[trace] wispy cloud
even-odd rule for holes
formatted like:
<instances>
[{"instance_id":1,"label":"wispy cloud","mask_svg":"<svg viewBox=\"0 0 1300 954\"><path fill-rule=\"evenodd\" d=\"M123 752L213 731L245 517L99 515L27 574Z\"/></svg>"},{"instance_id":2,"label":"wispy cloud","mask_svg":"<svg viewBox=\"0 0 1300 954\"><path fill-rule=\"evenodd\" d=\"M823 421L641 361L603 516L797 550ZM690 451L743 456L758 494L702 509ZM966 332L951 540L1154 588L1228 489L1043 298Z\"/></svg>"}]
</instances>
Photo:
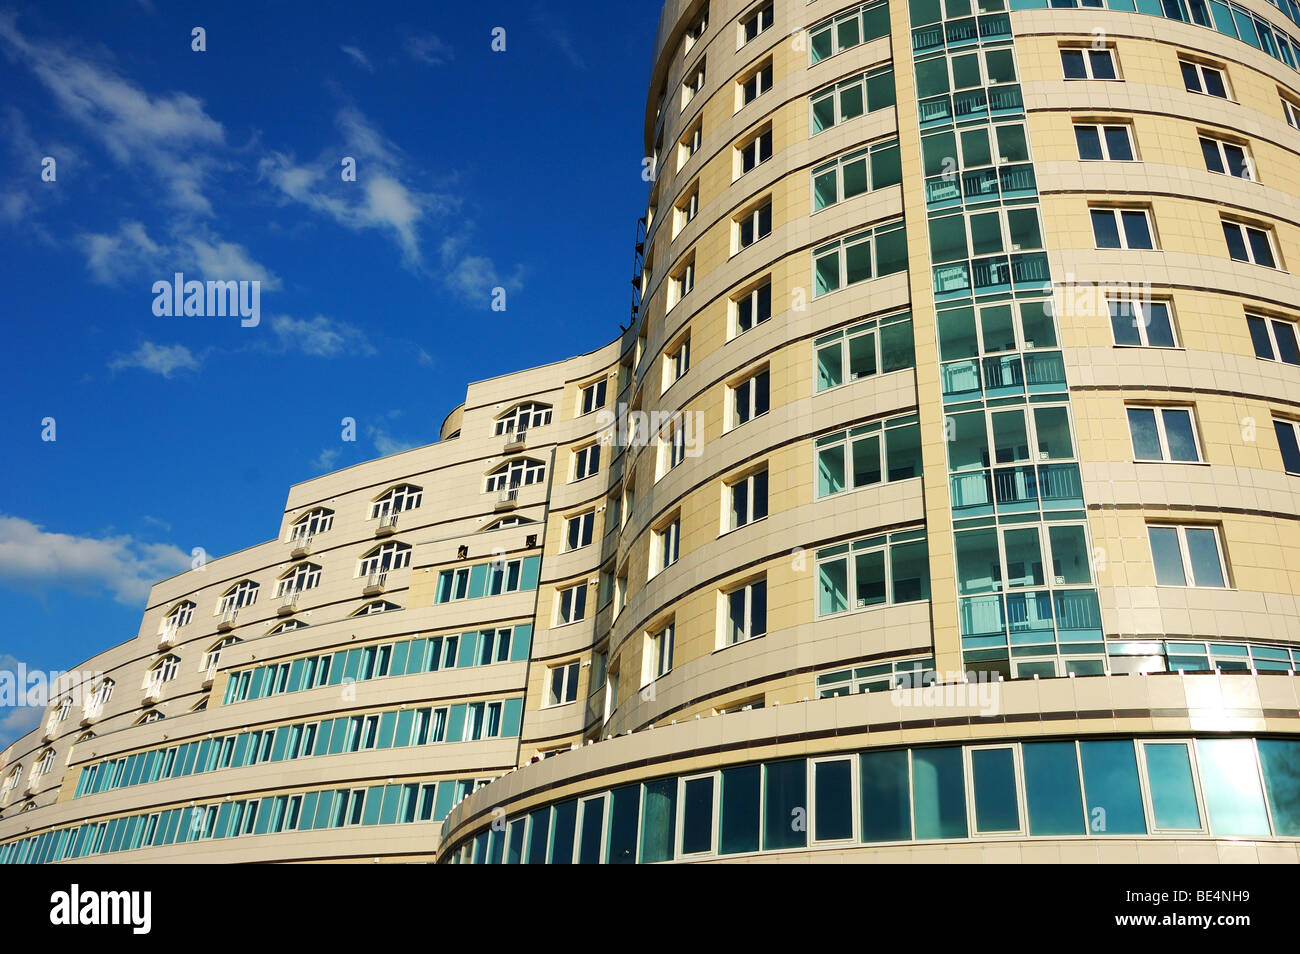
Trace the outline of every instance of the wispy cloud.
<instances>
[{"instance_id":1,"label":"wispy cloud","mask_svg":"<svg viewBox=\"0 0 1300 954\"><path fill-rule=\"evenodd\" d=\"M432 66L444 66L454 58L454 50L444 41L434 34L414 34L407 37L402 45L409 56L419 62Z\"/></svg>"},{"instance_id":2,"label":"wispy cloud","mask_svg":"<svg viewBox=\"0 0 1300 954\"><path fill-rule=\"evenodd\" d=\"M289 351L297 351L309 356L331 358L347 355L372 355L377 352L365 334L359 327L321 315L308 319L295 318L289 315L277 315L271 319L271 329L282 349Z\"/></svg>"},{"instance_id":3,"label":"wispy cloud","mask_svg":"<svg viewBox=\"0 0 1300 954\"><path fill-rule=\"evenodd\" d=\"M204 191L216 162L213 151L226 146L223 125L208 115L200 99L180 92L152 96L108 67L71 54L52 44L30 39L18 30L12 13L0 14L0 47L28 68L46 88L61 111L97 140L120 165L145 168L160 180L169 203L189 213L210 214L213 208Z\"/></svg>"},{"instance_id":4,"label":"wispy cloud","mask_svg":"<svg viewBox=\"0 0 1300 954\"><path fill-rule=\"evenodd\" d=\"M135 368L161 375L164 379L170 379L178 370L198 370L201 361L184 345L161 345L145 340L136 351L129 354L115 356L109 363L108 367L113 371Z\"/></svg>"},{"instance_id":5,"label":"wispy cloud","mask_svg":"<svg viewBox=\"0 0 1300 954\"><path fill-rule=\"evenodd\" d=\"M150 236L143 223L131 220L121 222L115 233L81 233L76 240L86 258L86 266L95 280L105 285L116 285L143 275L150 280L170 280L175 271L190 272L192 278L213 280L260 281L263 290L275 290L281 286L279 278L266 267L255 260L244 246L224 240L205 227L187 229L172 238Z\"/></svg>"},{"instance_id":6,"label":"wispy cloud","mask_svg":"<svg viewBox=\"0 0 1300 954\"><path fill-rule=\"evenodd\" d=\"M191 557L174 545L141 541L130 535L107 536L98 538L53 532L22 518L0 515L0 582L14 588L45 595L56 589L108 594L119 603L136 606L144 601L153 583L190 568Z\"/></svg>"},{"instance_id":7,"label":"wispy cloud","mask_svg":"<svg viewBox=\"0 0 1300 954\"><path fill-rule=\"evenodd\" d=\"M339 449L335 448L324 448L317 457L311 463L312 469L317 472L328 472L332 470L341 453Z\"/></svg>"},{"instance_id":8,"label":"wispy cloud","mask_svg":"<svg viewBox=\"0 0 1300 954\"><path fill-rule=\"evenodd\" d=\"M375 69L367 55L359 47L348 45L344 45L340 47L341 51L354 61L357 65L369 72L373 73Z\"/></svg>"}]
</instances>

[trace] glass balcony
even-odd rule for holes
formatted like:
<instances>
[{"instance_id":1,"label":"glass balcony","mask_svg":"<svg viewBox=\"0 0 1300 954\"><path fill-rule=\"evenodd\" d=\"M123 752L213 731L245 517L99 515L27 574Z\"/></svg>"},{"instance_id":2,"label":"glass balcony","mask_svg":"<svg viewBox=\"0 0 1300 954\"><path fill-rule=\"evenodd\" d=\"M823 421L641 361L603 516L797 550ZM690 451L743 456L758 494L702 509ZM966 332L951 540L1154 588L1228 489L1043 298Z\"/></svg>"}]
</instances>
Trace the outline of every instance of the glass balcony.
<instances>
[{"instance_id":1,"label":"glass balcony","mask_svg":"<svg viewBox=\"0 0 1300 954\"><path fill-rule=\"evenodd\" d=\"M1055 610L1058 623L1058 639L1062 642L1097 642L1103 639L1098 598L1095 590L1061 590L1054 593Z\"/></svg>"},{"instance_id":2,"label":"glass balcony","mask_svg":"<svg viewBox=\"0 0 1300 954\"><path fill-rule=\"evenodd\" d=\"M970 17L948 22L945 26L948 47L964 46L979 42L979 34L976 17Z\"/></svg>"},{"instance_id":3,"label":"glass balcony","mask_svg":"<svg viewBox=\"0 0 1300 954\"><path fill-rule=\"evenodd\" d=\"M996 398L1013 396L1023 394L1025 390L1025 373L1020 354L1010 353L985 358L982 363L984 391L985 398Z\"/></svg>"},{"instance_id":4,"label":"glass balcony","mask_svg":"<svg viewBox=\"0 0 1300 954\"><path fill-rule=\"evenodd\" d=\"M1014 513L1032 511L1038 508L1039 492L1036 472L1034 466L1015 466L995 469L993 477L993 484L996 496L997 512L1002 513Z\"/></svg>"},{"instance_id":5,"label":"glass balcony","mask_svg":"<svg viewBox=\"0 0 1300 954\"><path fill-rule=\"evenodd\" d=\"M1038 479L1039 491L1044 509L1081 509L1083 505L1080 471L1076 463L1038 465Z\"/></svg>"},{"instance_id":6,"label":"glass balcony","mask_svg":"<svg viewBox=\"0 0 1300 954\"><path fill-rule=\"evenodd\" d=\"M1066 385L1062 355L1060 351L1045 351L1025 353L1025 371L1030 393L1046 393L1064 391Z\"/></svg>"},{"instance_id":7,"label":"glass balcony","mask_svg":"<svg viewBox=\"0 0 1300 954\"><path fill-rule=\"evenodd\" d=\"M981 470L950 475L950 492L954 514L963 517L987 515L993 512L993 501L989 470Z\"/></svg>"}]
</instances>

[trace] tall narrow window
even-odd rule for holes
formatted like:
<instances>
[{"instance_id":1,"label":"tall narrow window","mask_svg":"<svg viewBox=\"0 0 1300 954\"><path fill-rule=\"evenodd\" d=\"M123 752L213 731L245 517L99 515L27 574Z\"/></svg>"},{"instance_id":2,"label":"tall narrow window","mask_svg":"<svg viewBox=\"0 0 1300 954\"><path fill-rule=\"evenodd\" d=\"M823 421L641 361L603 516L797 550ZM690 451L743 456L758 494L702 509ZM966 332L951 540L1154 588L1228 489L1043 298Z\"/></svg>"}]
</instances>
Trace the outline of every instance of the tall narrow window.
<instances>
[{"instance_id":1,"label":"tall narrow window","mask_svg":"<svg viewBox=\"0 0 1300 954\"><path fill-rule=\"evenodd\" d=\"M735 335L741 334L770 319L772 312L771 284L769 280L734 300L735 310Z\"/></svg>"},{"instance_id":2,"label":"tall narrow window","mask_svg":"<svg viewBox=\"0 0 1300 954\"><path fill-rule=\"evenodd\" d=\"M759 240L768 236L772 230L772 202L768 200L758 207L751 210L735 220L736 251L744 250Z\"/></svg>"},{"instance_id":3,"label":"tall narrow window","mask_svg":"<svg viewBox=\"0 0 1300 954\"><path fill-rule=\"evenodd\" d=\"M767 468L754 472L726 486L725 500L726 504L724 526L725 530L733 530L766 517L768 513L768 473Z\"/></svg>"},{"instance_id":4,"label":"tall narrow window","mask_svg":"<svg viewBox=\"0 0 1300 954\"><path fill-rule=\"evenodd\" d=\"M548 674L547 705L552 706L560 705L575 701L577 697L580 662L573 662L550 667Z\"/></svg>"},{"instance_id":5,"label":"tall narrow window","mask_svg":"<svg viewBox=\"0 0 1300 954\"><path fill-rule=\"evenodd\" d=\"M1273 422L1285 470L1289 474L1300 475L1300 425L1293 421L1274 418Z\"/></svg>"},{"instance_id":6,"label":"tall narrow window","mask_svg":"<svg viewBox=\"0 0 1300 954\"><path fill-rule=\"evenodd\" d=\"M656 679L671 671L673 664L674 640L674 625L670 623L650 637L652 666L651 671L652 679Z\"/></svg>"},{"instance_id":7,"label":"tall narrow window","mask_svg":"<svg viewBox=\"0 0 1300 954\"><path fill-rule=\"evenodd\" d=\"M556 626L582 621L585 617L587 587L586 580L575 586L559 590L558 595L556 621Z\"/></svg>"},{"instance_id":8,"label":"tall narrow window","mask_svg":"<svg viewBox=\"0 0 1300 954\"><path fill-rule=\"evenodd\" d=\"M765 368L731 387L731 426L736 427L746 423L755 418L767 413L770 408L770 371Z\"/></svg>"},{"instance_id":9,"label":"tall narrow window","mask_svg":"<svg viewBox=\"0 0 1300 954\"><path fill-rule=\"evenodd\" d=\"M724 593L725 626L724 631L724 645L729 645L766 635L767 630L767 596L765 579L758 579Z\"/></svg>"}]
</instances>

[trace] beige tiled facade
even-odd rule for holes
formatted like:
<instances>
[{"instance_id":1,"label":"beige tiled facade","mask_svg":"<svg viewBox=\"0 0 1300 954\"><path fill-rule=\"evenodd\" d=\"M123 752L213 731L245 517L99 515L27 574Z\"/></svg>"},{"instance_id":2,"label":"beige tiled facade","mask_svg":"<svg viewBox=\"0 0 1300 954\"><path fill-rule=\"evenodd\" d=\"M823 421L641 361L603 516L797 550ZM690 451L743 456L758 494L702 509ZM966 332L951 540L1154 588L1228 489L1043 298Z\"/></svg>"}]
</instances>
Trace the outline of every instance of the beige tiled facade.
<instances>
[{"instance_id":1,"label":"beige tiled facade","mask_svg":"<svg viewBox=\"0 0 1300 954\"><path fill-rule=\"evenodd\" d=\"M1300 419L1300 364L1258 358L1246 315L1300 322L1300 129L1286 122L1285 102L1300 102L1300 73L1269 53L1206 26L1116 9L1009 9L999 0L978 0L983 43L952 40L971 4L781 0L669 0L661 16L645 120L646 155L653 157L637 318L623 338L578 358L472 384L435 443L292 486L276 538L155 585L137 637L84 663L73 706L0 754L0 860L73 860L95 838L115 839L93 856L115 861L482 860L485 833L565 801L652 780L782 760L932 748L965 753L984 745L1009 745L1023 774L1024 746L1045 741L1199 739L1296 739L1300 734L1293 648L1300 650L1300 477L1289 472L1272 421ZM1066 638L1028 669L1013 632L1006 660L979 656L957 547L971 514L958 512L948 471L951 449L950 349L940 323L957 301L940 297L933 272L926 144L937 128L917 102L927 8L945 12L950 56L1012 49L1024 127L1037 189L1004 205L1038 210L1063 382L1057 394L1017 400L1066 407L1082 502L1077 511L996 526L1083 526L1098 622L1082 669ZM1266 837L1149 827L1150 837L1041 837L1031 822L1015 836L909 837L903 845L807 841L797 849L700 853L692 860L989 862L1290 861L1299 844L1271 787ZM290 681L325 654L344 666L359 651L509 629L515 641L506 656L357 679L238 700L241 673L282 663ZM818 552L908 530L922 531L928 591L852 611L823 612L826 586ZM914 415L920 471L825 495L817 440ZM430 713L447 718L443 743L356 746L221 768L220 741L245 735L281 746L279 727L374 722L381 741ZM911 709L890 691L828 697L837 673L915 663L953 688L964 671L993 673L998 712L933 701ZM825 388L817 348L825 336L908 313L913 360ZM907 267L819 294L816 260L827 243L903 221ZM1149 525L1214 527L1227 578L1224 586L1173 586L1157 581ZM1199 461L1137 462L1127 415L1131 406L1193 408ZM812 178L828 160L896 142L899 179L816 209ZM206 740L211 770L87 791L88 767ZM1116 342L1107 301L1136 286L1173 316L1175 347L1128 347ZM814 132L811 105L826 88L891 69L894 100ZM1167 644L1188 641L1284 653L1285 665L1195 676ZM1098 249L1091 210L1146 209L1154 249ZM444 598L483 563L536 571L535 585L470 599ZM1133 160L1083 160L1074 131L1079 123L1130 126ZM1231 260L1221 218L1269 231L1276 268ZM1116 79L1065 80L1061 47L1111 50ZM814 57L822 25L856 12L882 35ZM1208 171L1200 140L1207 135L1247 148L1251 180ZM733 641L732 591L762 583L763 632ZM765 471L766 516L731 528L731 487ZM1179 58L1224 71L1228 97L1187 91ZM275 583L303 562L320 567L319 582L286 609ZM390 541L410 548L376 587L363 562ZM406 484L422 498L387 527L375 503ZM321 507L333 523L294 557L294 524ZM258 599L224 624L222 598L243 580L259 584ZM491 475L524 460L542 477L503 495ZM548 409L520 441L499 424L525 403ZM741 423L745 381L765 372L767 404ZM1300 27L1263 0L1241 6L1293 39ZM653 420L648 440L629 439L611 420L629 410ZM154 700L139 688L167 654L181 662ZM183 600L194 613L163 648L159 628ZM171 811L188 820L194 837L153 840ZM740 107L742 83L770 63L771 86ZM770 206L770 231L742 249L742 226ZM672 627L671 667L659 675L654 637ZM569 547L570 520L591 513L590 543ZM675 467L667 421L686 422L685 453ZM744 172L744 149L769 135L772 153ZM81 705L106 676L115 688L100 712ZM274 819L258 828L233 805L259 801ZM690 365L673 381L669 366L687 341ZM768 309L750 329L739 327L744 307ZM96 825L138 817L121 837ZM594 444L598 472L576 478ZM377 599L397 609L354 616ZM1013 406L989 394L980 408ZM1016 290L1016 303L1050 294ZM297 817L320 804L316 825ZM1213 794L1195 789L1203 815Z\"/></svg>"}]
</instances>

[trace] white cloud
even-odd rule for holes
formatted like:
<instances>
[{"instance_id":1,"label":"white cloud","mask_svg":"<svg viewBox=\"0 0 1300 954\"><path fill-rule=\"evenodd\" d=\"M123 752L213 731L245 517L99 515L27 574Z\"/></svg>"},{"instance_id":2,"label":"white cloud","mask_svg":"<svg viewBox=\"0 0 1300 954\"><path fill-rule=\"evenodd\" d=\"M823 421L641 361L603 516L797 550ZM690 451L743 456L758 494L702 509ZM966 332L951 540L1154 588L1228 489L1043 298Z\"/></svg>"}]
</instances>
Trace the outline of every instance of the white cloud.
<instances>
[{"instance_id":1,"label":"white cloud","mask_svg":"<svg viewBox=\"0 0 1300 954\"><path fill-rule=\"evenodd\" d=\"M427 65L436 66L444 65L454 58L454 51L447 43L435 35L431 34L415 34L406 38L404 45L406 52L414 59Z\"/></svg>"},{"instance_id":2,"label":"white cloud","mask_svg":"<svg viewBox=\"0 0 1300 954\"><path fill-rule=\"evenodd\" d=\"M320 473L330 472L333 468L341 452L336 448L324 448L316 459L311 462L313 470Z\"/></svg>"},{"instance_id":3,"label":"white cloud","mask_svg":"<svg viewBox=\"0 0 1300 954\"><path fill-rule=\"evenodd\" d=\"M357 47L348 45L344 45L339 48L358 65L370 73L375 71L368 57L362 50Z\"/></svg>"},{"instance_id":4,"label":"white cloud","mask_svg":"<svg viewBox=\"0 0 1300 954\"><path fill-rule=\"evenodd\" d=\"M200 360L184 345L161 345L146 341L132 354L115 356L109 363L110 370L119 370L131 368L138 368L161 375L164 379L170 379L177 370L198 370Z\"/></svg>"},{"instance_id":5,"label":"white cloud","mask_svg":"<svg viewBox=\"0 0 1300 954\"><path fill-rule=\"evenodd\" d=\"M394 437L381 427L370 426L366 429L368 435L372 440L377 451L383 456L399 453L420 446L422 442L416 441L410 441L403 438Z\"/></svg>"},{"instance_id":6,"label":"white cloud","mask_svg":"<svg viewBox=\"0 0 1300 954\"><path fill-rule=\"evenodd\" d=\"M140 541L129 535L109 536L98 538L51 532L22 518L0 515L0 583L43 595L56 589L109 594L118 602L136 606L144 601L153 583L189 569L191 565L191 556L173 545Z\"/></svg>"},{"instance_id":7,"label":"white cloud","mask_svg":"<svg viewBox=\"0 0 1300 954\"><path fill-rule=\"evenodd\" d=\"M214 150L225 145L225 133L221 124L208 115L200 99L181 92L153 96L107 68L65 52L53 45L31 40L18 31L12 14L0 15L0 43L31 70L49 92L62 111L95 137L122 166L145 166L162 182L167 197L178 209L209 215L213 209L203 190L216 162Z\"/></svg>"},{"instance_id":8,"label":"white cloud","mask_svg":"<svg viewBox=\"0 0 1300 954\"><path fill-rule=\"evenodd\" d=\"M288 315L277 315L271 319L271 329L282 348L300 352L310 356L331 358L346 354L372 355L376 352L364 332L355 326L320 315L310 319L298 319Z\"/></svg>"},{"instance_id":9,"label":"white cloud","mask_svg":"<svg viewBox=\"0 0 1300 954\"><path fill-rule=\"evenodd\" d=\"M241 245L223 240L206 229L179 236L173 241L151 238L143 224L137 221L122 221L116 233L81 233L78 240L93 278L100 283L113 285L141 275L148 276L150 288L154 280L171 281L174 271L190 272L189 278L220 280L256 280L262 282L262 291L280 288L281 281L268 268L253 260L248 250Z\"/></svg>"}]
</instances>

